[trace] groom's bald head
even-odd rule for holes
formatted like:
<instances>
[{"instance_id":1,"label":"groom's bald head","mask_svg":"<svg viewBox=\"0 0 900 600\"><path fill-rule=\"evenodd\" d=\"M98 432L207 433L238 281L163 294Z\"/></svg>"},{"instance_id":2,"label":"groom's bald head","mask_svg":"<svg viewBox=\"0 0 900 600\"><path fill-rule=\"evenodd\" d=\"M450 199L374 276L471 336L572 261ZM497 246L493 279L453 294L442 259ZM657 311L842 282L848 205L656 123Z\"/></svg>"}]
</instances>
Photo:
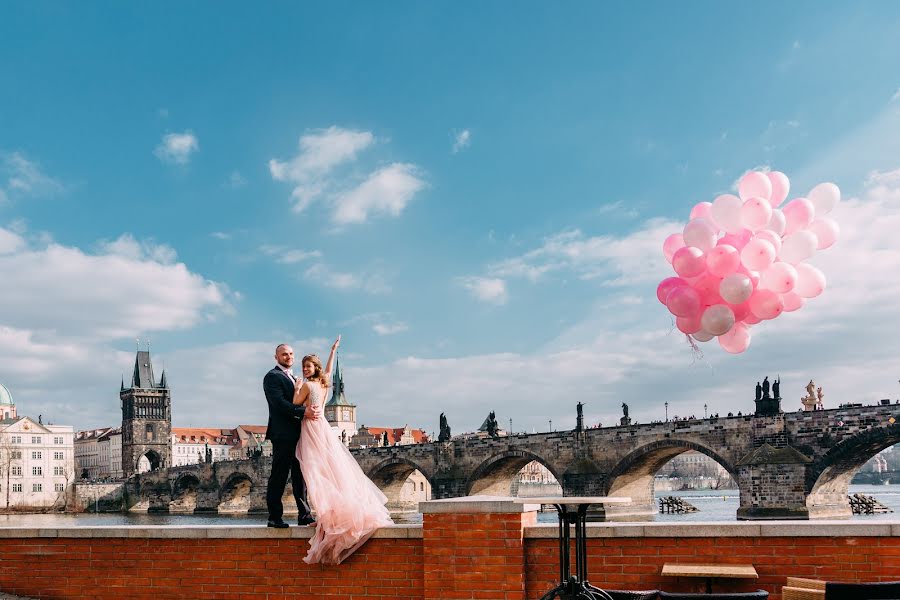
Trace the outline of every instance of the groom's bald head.
<instances>
[{"instance_id":1,"label":"groom's bald head","mask_svg":"<svg viewBox=\"0 0 900 600\"><path fill-rule=\"evenodd\" d=\"M294 359L294 352L291 346L285 343L282 343L277 346L275 350L275 358L279 365L287 369L293 365Z\"/></svg>"}]
</instances>

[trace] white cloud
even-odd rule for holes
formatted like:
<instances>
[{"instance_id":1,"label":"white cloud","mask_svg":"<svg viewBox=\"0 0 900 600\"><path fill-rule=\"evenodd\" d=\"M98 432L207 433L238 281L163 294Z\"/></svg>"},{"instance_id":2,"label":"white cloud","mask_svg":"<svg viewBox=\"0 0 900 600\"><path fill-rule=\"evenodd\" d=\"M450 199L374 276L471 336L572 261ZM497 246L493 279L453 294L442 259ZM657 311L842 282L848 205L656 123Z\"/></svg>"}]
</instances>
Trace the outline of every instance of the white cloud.
<instances>
[{"instance_id":1,"label":"white cloud","mask_svg":"<svg viewBox=\"0 0 900 600\"><path fill-rule=\"evenodd\" d=\"M307 251L307 250L294 249L275 245L264 245L260 247L260 251L267 256L275 258L275 262L282 264L296 264L312 258L320 258L322 255L320 251L316 250Z\"/></svg>"},{"instance_id":2,"label":"white cloud","mask_svg":"<svg viewBox=\"0 0 900 600\"><path fill-rule=\"evenodd\" d=\"M24 239L20 236L13 232L2 228L0 228L0 255L11 254L24 247L25 243Z\"/></svg>"},{"instance_id":3,"label":"white cloud","mask_svg":"<svg viewBox=\"0 0 900 600\"><path fill-rule=\"evenodd\" d=\"M891 100L891 102L894 102L900 100L900 88L898 88L896 92L892 95Z\"/></svg>"},{"instance_id":4,"label":"white cloud","mask_svg":"<svg viewBox=\"0 0 900 600\"><path fill-rule=\"evenodd\" d=\"M358 154L373 144L375 140L372 132L349 130L333 126L327 129L309 131L299 138L299 153L294 157L285 161L274 159L269 160L269 170L274 180L294 183L292 196L295 212L301 212L331 187L332 183L329 178L333 170L342 165L355 161Z\"/></svg>"},{"instance_id":5,"label":"white cloud","mask_svg":"<svg viewBox=\"0 0 900 600\"><path fill-rule=\"evenodd\" d=\"M383 336L397 334L408 330L407 324L400 322L393 323L377 323L373 324L372 329L379 335Z\"/></svg>"},{"instance_id":6,"label":"white cloud","mask_svg":"<svg viewBox=\"0 0 900 600\"><path fill-rule=\"evenodd\" d=\"M185 165L189 163L192 154L199 150L199 143L197 137L189 130L183 133L172 133L164 135L161 142L153 152L161 161L179 165Z\"/></svg>"},{"instance_id":7,"label":"white cloud","mask_svg":"<svg viewBox=\"0 0 900 600\"><path fill-rule=\"evenodd\" d=\"M354 189L337 198L333 221L339 225L365 222L371 214L387 214L393 216L399 215L417 192L424 188L425 182L418 177L416 166L409 164L395 163L371 173L367 179Z\"/></svg>"},{"instance_id":8,"label":"white cloud","mask_svg":"<svg viewBox=\"0 0 900 600\"><path fill-rule=\"evenodd\" d=\"M218 232L218 231L210 234L213 238L221 240L229 240L233 237L230 233L222 232Z\"/></svg>"},{"instance_id":9,"label":"white cloud","mask_svg":"<svg viewBox=\"0 0 900 600\"><path fill-rule=\"evenodd\" d=\"M359 290L371 294L384 294L389 293L391 289L382 276L376 273L358 274L333 270L322 263L317 263L308 268L303 275L305 280L319 286L342 291L352 291Z\"/></svg>"},{"instance_id":10,"label":"white cloud","mask_svg":"<svg viewBox=\"0 0 900 600\"><path fill-rule=\"evenodd\" d=\"M506 283L503 279L482 277L469 276L458 278L459 283L473 295L477 299L482 302L498 305L504 305L508 298Z\"/></svg>"},{"instance_id":11,"label":"white cloud","mask_svg":"<svg viewBox=\"0 0 900 600\"><path fill-rule=\"evenodd\" d=\"M64 187L60 182L44 173L39 164L27 159L21 152L0 155L0 181L5 180L0 186L0 204L12 195L31 196L50 196L64 191Z\"/></svg>"},{"instance_id":12,"label":"white cloud","mask_svg":"<svg viewBox=\"0 0 900 600\"><path fill-rule=\"evenodd\" d=\"M63 339L112 340L132 337L149 331L166 331L190 328L217 314L230 310L227 287L207 280L191 271L182 263L175 263L175 254L171 247L138 241L126 234L113 242L101 242L99 253L89 254L77 248L54 244L38 249L28 247L20 241L14 244L13 251L0 255L0 281L4 281L4 293L0 295L0 325L36 332L43 331Z\"/></svg>"},{"instance_id":13,"label":"white cloud","mask_svg":"<svg viewBox=\"0 0 900 600\"><path fill-rule=\"evenodd\" d=\"M225 186L232 189L236 189L242 187L247 184L247 180L240 172L236 170L230 173L225 183Z\"/></svg>"},{"instance_id":14,"label":"white cloud","mask_svg":"<svg viewBox=\"0 0 900 600\"><path fill-rule=\"evenodd\" d=\"M455 154L467 147L471 144L471 133L469 129L464 129L455 135L454 143L451 151Z\"/></svg>"}]
</instances>

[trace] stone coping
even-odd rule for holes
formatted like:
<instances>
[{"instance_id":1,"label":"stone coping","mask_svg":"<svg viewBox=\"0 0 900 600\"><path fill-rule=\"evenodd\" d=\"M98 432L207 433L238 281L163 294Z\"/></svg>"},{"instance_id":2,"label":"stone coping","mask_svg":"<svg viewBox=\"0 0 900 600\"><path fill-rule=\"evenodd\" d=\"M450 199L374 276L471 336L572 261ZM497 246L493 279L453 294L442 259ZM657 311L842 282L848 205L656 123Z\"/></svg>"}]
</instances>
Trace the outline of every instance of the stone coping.
<instances>
[{"instance_id":1,"label":"stone coping","mask_svg":"<svg viewBox=\"0 0 900 600\"><path fill-rule=\"evenodd\" d=\"M625 523L615 522L587 524L587 538L642 537L646 538L675 537L687 538L708 537L900 537L900 521L890 521L850 523L846 521L831 520L794 521L734 522L646 523ZM558 539L558 524L541 524L525 528L524 537L534 539L548 538Z\"/></svg>"},{"instance_id":2,"label":"stone coping","mask_svg":"<svg viewBox=\"0 0 900 600\"><path fill-rule=\"evenodd\" d=\"M419 512L426 514L445 514L449 513L464 514L505 513L521 513L539 511L541 506L539 503L523 503L509 496L472 496L419 502Z\"/></svg>"},{"instance_id":3,"label":"stone coping","mask_svg":"<svg viewBox=\"0 0 900 600\"><path fill-rule=\"evenodd\" d=\"M287 529L269 528L264 525L211 525L207 526L163 525L154 526L132 525L41 528L17 527L0 527L0 539L45 538L91 538L176 539L234 539L277 538L310 539L314 533L314 528L292 526ZM372 537L378 539L422 539L422 525L399 524L377 530Z\"/></svg>"}]
</instances>

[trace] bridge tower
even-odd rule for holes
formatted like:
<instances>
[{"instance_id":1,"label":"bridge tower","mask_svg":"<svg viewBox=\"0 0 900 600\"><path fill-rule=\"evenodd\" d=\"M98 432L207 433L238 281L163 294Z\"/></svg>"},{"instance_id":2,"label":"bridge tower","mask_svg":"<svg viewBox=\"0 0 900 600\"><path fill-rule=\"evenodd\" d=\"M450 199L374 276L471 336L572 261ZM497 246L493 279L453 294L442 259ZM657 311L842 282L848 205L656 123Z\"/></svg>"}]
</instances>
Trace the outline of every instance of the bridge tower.
<instances>
[{"instance_id":1,"label":"bridge tower","mask_svg":"<svg viewBox=\"0 0 900 600\"><path fill-rule=\"evenodd\" d=\"M126 388L123 378L120 393L122 415L122 467L125 477L130 477L134 474L171 466L172 462L170 441L171 433L171 408L170 391L164 370L159 383L154 379L149 347L147 351L137 350L133 374L130 387Z\"/></svg>"},{"instance_id":2,"label":"bridge tower","mask_svg":"<svg viewBox=\"0 0 900 600\"><path fill-rule=\"evenodd\" d=\"M345 446L349 446L351 438L357 434L355 406L346 399L343 379L339 364L339 357L336 356L334 370L332 377L332 396L323 409L325 418L337 432Z\"/></svg>"}]
</instances>

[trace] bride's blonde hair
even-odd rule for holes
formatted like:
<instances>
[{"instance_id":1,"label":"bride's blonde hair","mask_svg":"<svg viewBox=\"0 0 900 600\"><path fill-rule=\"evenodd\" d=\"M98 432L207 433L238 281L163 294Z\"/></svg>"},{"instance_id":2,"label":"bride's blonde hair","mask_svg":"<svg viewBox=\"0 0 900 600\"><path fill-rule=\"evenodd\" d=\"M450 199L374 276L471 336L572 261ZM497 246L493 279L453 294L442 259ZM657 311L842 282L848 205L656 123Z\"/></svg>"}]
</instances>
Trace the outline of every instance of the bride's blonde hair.
<instances>
[{"instance_id":1,"label":"bride's blonde hair","mask_svg":"<svg viewBox=\"0 0 900 600\"><path fill-rule=\"evenodd\" d=\"M316 354L311 354L303 357L301 361L301 366L305 365L308 362L314 366L315 370L312 376L306 379L308 381L319 381L325 388L330 387L330 382L324 376L322 363L320 358Z\"/></svg>"}]
</instances>

